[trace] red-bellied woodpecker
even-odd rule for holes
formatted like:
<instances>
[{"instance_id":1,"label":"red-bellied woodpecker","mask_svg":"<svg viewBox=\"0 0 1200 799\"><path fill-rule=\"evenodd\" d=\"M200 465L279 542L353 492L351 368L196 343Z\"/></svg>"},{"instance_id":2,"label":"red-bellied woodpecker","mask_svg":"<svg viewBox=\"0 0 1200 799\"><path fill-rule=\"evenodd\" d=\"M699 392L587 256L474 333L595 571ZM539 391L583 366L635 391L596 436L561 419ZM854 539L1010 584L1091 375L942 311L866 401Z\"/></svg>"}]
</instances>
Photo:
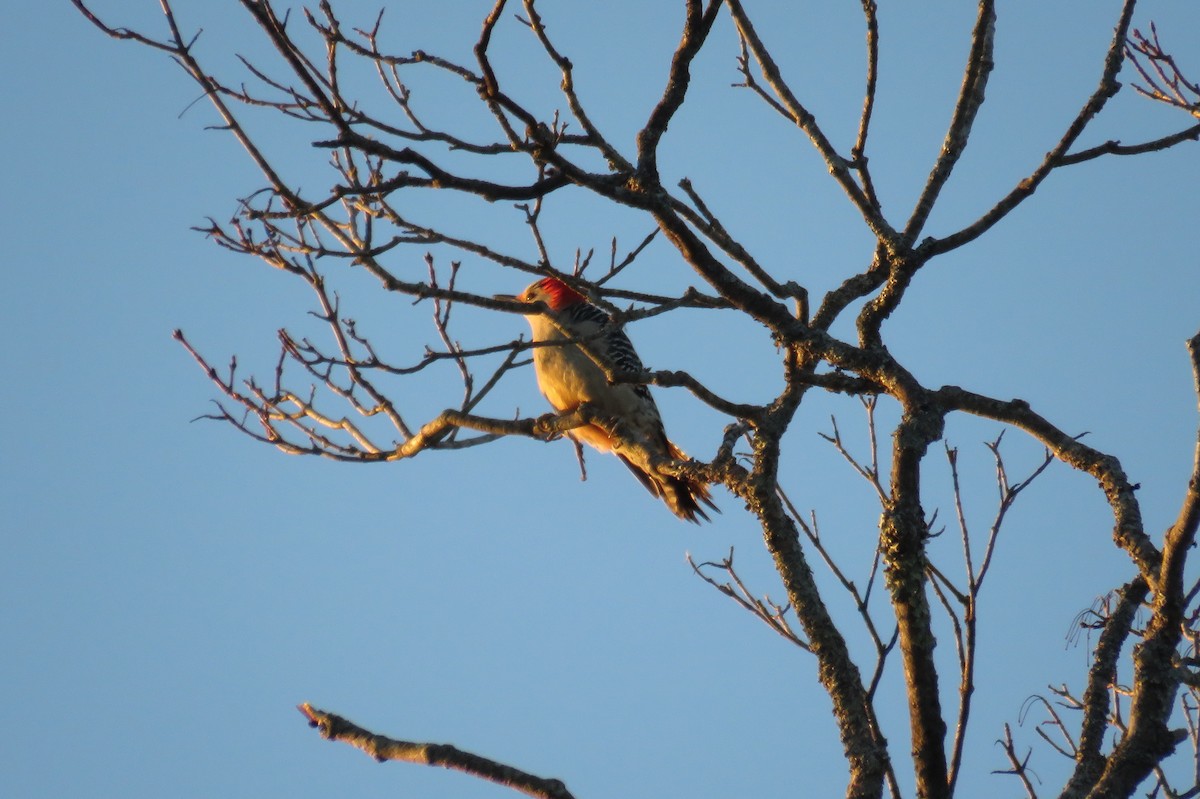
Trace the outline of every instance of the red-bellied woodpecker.
<instances>
[{"instance_id":1,"label":"red-bellied woodpecker","mask_svg":"<svg viewBox=\"0 0 1200 799\"><path fill-rule=\"evenodd\" d=\"M717 510L703 481L660 473L651 463L656 459L685 460L687 456L667 438L659 410L646 385L625 383L611 384L602 368L584 347L620 371L641 372L644 367L624 331L612 325L609 315L559 279L548 277L531 284L516 300L529 304L543 303L545 307L525 315L531 327L533 341L550 345L533 348L533 358L539 388L556 411L570 411L587 402L610 423L589 424L571 430L568 435L603 452L614 452L653 496L662 498L673 513L687 521L709 520L700 503Z\"/></svg>"}]
</instances>

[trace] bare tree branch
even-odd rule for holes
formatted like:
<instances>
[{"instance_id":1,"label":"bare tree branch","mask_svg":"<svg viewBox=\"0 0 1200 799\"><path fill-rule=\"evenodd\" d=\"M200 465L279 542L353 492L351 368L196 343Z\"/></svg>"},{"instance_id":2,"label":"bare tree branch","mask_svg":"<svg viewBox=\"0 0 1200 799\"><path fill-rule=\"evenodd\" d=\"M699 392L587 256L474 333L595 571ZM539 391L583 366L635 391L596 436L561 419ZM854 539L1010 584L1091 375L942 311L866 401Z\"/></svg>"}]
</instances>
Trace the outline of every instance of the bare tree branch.
<instances>
[{"instance_id":1,"label":"bare tree branch","mask_svg":"<svg viewBox=\"0 0 1200 799\"><path fill-rule=\"evenodd\" d=\"M783 111L809 138L817 149L835 179L851 200L873 233L890 247L894 248L899 244L897 234L880 214L876 205L854 180L847 160L838 154L817 123L815 118L798 99L784 80L780 70L752 23L740 0L727 0L727 5L743 41L760 68L777 101L776 109Z\"/></svg>"},{"instance_id":2,"label":"bare tree branch","mask_svg":"<svg viewBox=\"0 0 1200 799\"><path fill-rule=\"evenodd\" d=\"M953 116L940 153L903 233L904 242L911 244L921 232L941 191L966 147L976 115L983 102L987 81L994 64L993 58L996 17L994 2L990 0L981 0L972 36L972 42L962 83Z\"/></svg>"},{"instance_id":3,"label":"bare tree branch","mask_svg":"<svg viewBox=\"0 0 1200 799\"><path fill-rule=\"evenodd\" d=\"M203 65L168 1L161 0L163 36L107 25L80 0L71 1L100 32L166 53L187 72L262 175L262 187L241 199L233 219L200 227L219 247L255 258L311 290L307 324L278 330L278 356L263 378L241 375L236 357L219 369L177 330L175 336L216 388L216 410L206 415L285 452L370 464L408 459L427 451L471 448L508 435L550 441L587 425L610 431L623 424L588 401L558 413L530 416L501 401L503 381L549 346L570 348L599 367L603 385L668 388L720 415L720 444L709 462L662 455L632 433L627 446L660 473L723 486L744 504L760 530L784 593L778 600L754 593L729 556L689 565L698 576L815 660L817 679L830 697L848 771L847 796L864 799L904 794L880 721L885 669L898 648L909 718L911 773L917 796L947 798L960 786L976 686L980 603L1009 509L1054 460L1097 479L1113 518L1113 541L1130 559L1137 574L1081 619L1097 635L1082 699L1063 686L1025 706L1045 718L1032 733L1075 762L1063 796L1130 796L1145 782L1164 796L1200 794L1200 584L1186 563L1200 526L1200 440L1177 517L1160 539L1147 534L1136 489L1116 456L1087 445L1020 399L1002 400L951 385L930 386L890 347L883 328L929 260L979 238L1033 193L1053 170L1110 155L1133 156L1200 139L1200 125L1136 144L1114 141L1072 150L1114 93L1126 58L1137 71L1142 95L1200 117L1200 91L1160 43L1158 32L1129 34L1135 2L1123 1L1096 87L1039 164L968 226L944 236L920 238L972 136L994 59L995 3L979 0L958 98L939 152L900 231L885 216L868 162L880 77L880 28L875 0L861 0L866 47L863 99L848 149L840 150L796 91L741 0L686 0L665 78L632 141L623 143L579 93L584 75L537 0L522 0L519 17L494 0L465 63L429 51L387 52L381 12L359 29L343 24L327 0L294 21L272 0L239 0L272 52L239 59L244 78L223 81ZM668 125L682 125L699 57L720 38L722 7L731 15L740 85L801 130L874 238L869 260L833 279L815 310L793 264L772 262L732 225L728 203L688 178L664 186ZM876 538L869 535L851 561L821 533L816 509L801 513L779 483L784 444L811 393L857 397L866 411L867 445L849 445L835 419L824 437L870 487L882 510ZM766 390L749 382L717 391L707 366L623 370L598 343L616 329L687 308L723 322L732 313L765 329L784 387ZM1012 481L997 437L989 443L999 497L981 521L968 513L956 450L946 445L961 553L930 549L938 512L926 513L925 459L953 414L989 419L1025 432L1047 450L1022 480ZM486 314L551 314L495 291L545 276L559 279L612 319L598 334L535 342L503 333L478 341L471 326ZM300 711L325 734L379 757L448 766L538 797L570 797L563 785L448 746L393 741L303 704ZM235 113L239 107L307 126L334 179L303 192L265 138L254 138ZM563 238L553 225L566 197L618 208L644 227L623 250L612 230ZM370 277L397 311L417 316L423 332L384 336L387 326L354 319L348 275ZM556 72L551 109L518 100L531 95L505 49L513 32ZM662 245L692 275L660 288L646 279ZM1006 724L999 746L1031 798L1036 777ZM880 394L894 398L899 417L882 458L875 409ZM1197 774L1187 789L1168 758L1190 739ZM945 665L958 669L958 710L942 708ZM479 112L482 124L438 110L452 96ZM363 67L377 97L358 96L351 65ZM1200 333L1187 344L1200 398ZM956 652L938 656L936 634L948 628ZM452 88L421 94L427 75L444 77ZM455 214L439 214L434 196L457 202ZM888 602L871 604L877 584L887 588ZM831 577L813 575L813 553Z\"/></svg>"},{"instance_id":4,"label":"bare tree branch","mask_svg":"<svg viewBox=\"0 0 1200 799\"><path fill-rule=\"evenodd\" d=\"M318 728L324 738L349 744L380 762L400 761L446 768L469 774L538 799L572 799L573 795L560 780L539 777L494 760L461 750L449 744L416 743L389 738L366 730L338 715L317 709L304 702L297 707L312 727Z\"/></svg>"},{"instance_id":5,"label":"bare tree branch","mask_svg":"<svg viewBox=\"0 0 1200 799\"><path fill-rule=\"evenodd\" d=\"M1187 111L1193 116L1200 118L1200 85L1188 79L1171 55L1166 52L1160 43L1157 28L1152 21L1151 26L1151 35L1149 39L1136 29L1126 46L1126 54L1146 85L1134 85L1135 90L1147 97ZM1148 65L1143 65L1141 58L1145 58Z\"/></svg>"},{"instance_id":6,"label":"bare tree branch","mask_svg":"<svg viewBox=\"0 0 1200 799\"><path fill-rule=\"evenodd\" d=\"M1042 162L1001 200L975 222L956 232L942 238L930 238L925 240L918 249L927 257L947 252L976 239L1032 194L1053 169L1064 164L1062 160L1083 131L1121 87L1116 78L1123 60L1125 44L1136 0L1125 0L1105 60L1099 85L1084 104L1059 141L1046 155Z\"/></svg>"}]
</instances>

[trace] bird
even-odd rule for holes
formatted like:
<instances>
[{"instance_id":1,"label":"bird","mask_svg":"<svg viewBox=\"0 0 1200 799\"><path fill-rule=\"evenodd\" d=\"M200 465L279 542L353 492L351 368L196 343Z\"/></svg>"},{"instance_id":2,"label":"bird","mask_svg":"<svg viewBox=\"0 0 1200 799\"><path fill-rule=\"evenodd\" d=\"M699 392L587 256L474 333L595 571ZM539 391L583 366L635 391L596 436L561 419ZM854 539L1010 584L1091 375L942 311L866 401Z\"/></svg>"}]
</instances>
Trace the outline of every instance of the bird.
<instances>
[{"instance_id":1,"label":"bird","mask_svg":"<svg viewBox=\"0 0 1200 799\"><path fill-rule=\"evenodd\" d=\"M623 372L642 372L644 367L626 333L612 323L610 315L557 277L547 277L530 284L519 296L496 295L500 298L535 306L525 314L535 343L544 345L533 348L533 361L539 389L556 412L570 412L586 402L611 423L591 422L567 432L574 441L585 443L599 451L614 453L652 495L662 500L679 519L698 524L709 519L701 504L720 512L711 499L708 485L702 480L660 473L651 464L656 459L687 460L686 454L668 439L659 410L646 384L610 383L604 370L584 347Z\"/></svg>"}]
</instances>

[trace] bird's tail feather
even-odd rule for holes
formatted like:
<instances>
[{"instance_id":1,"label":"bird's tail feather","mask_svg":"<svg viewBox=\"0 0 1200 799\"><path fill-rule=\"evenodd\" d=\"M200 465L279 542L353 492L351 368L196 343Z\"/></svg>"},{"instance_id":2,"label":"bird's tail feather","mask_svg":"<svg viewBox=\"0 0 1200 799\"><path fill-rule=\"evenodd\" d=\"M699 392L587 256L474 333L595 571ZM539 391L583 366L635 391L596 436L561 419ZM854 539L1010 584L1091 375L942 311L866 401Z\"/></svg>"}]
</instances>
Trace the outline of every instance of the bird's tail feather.
<instances>
[{"instance_id":1,"label":"bird's tail feather","mask_svg":"<svg viewBox=\"0 0 1200 799\"><path fill-rule=\"evenodd\" d=\"M708 485L701 480L657 473L635 463L623 454L617 453L619 457L642 484L654 496L662 499L671 511L681 519L699 524L701 519L710 521L709 517L701 506L701 502L712 510L720 513L719 508L713 503ZM669 457L676 460L687 460L687 455L675 445L667 441Z\"/></svg>"}]
</instances>

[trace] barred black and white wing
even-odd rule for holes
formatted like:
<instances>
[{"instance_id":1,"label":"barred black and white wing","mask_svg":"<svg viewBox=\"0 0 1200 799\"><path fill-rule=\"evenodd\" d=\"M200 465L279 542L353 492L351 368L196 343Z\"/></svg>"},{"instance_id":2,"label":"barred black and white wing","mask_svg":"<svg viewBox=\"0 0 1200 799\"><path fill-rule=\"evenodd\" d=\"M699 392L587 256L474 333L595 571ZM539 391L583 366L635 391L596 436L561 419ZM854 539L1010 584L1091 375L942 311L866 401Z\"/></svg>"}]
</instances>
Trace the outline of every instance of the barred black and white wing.
<instances>
[{"instance_id":1,"label":"barred black and white wing","mask_svg":"<svg viewBox=\"0 0 1200 799\"><path fill-rule=\"evenodd\" d=\"M584 346L591 348L621 372L641 373L645 368L631 341L623 329L612 326L611 316L598 307L589 303L578 303L563 310L561 314L562 321L572 330L584 333ZM642 398L654 405L654 400L645 384L632 384L631 388ZM594 338L588 337L602 330L603 334Z\"/></svg>"}]
</instances>

